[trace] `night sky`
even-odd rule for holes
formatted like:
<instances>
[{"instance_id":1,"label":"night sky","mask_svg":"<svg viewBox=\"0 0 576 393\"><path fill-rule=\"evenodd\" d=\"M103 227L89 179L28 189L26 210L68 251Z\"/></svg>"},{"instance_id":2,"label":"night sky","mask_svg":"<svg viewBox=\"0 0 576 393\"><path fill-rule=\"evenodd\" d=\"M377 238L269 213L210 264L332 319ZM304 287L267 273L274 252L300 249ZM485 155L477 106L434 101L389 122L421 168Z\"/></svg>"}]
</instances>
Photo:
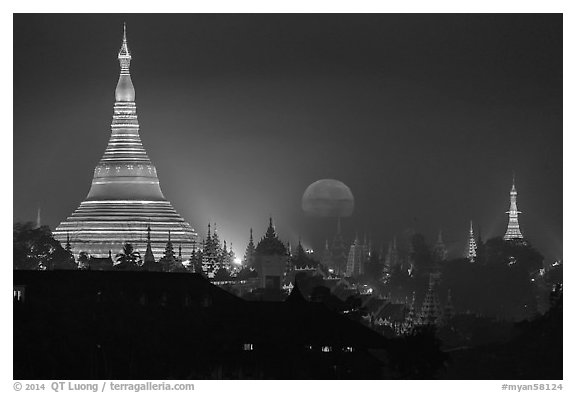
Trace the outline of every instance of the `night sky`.
<instances>
[{"instance_id":1,"label":"night sky","mask_svg":"<svg viewBox=\"0 0 576 393\"><path fill-rule=\"evenodd\" d=\"M397 15L392 14L274 15L15 15L14 23L14 221L33 221L40 205L43 223L53 228L75 210L88 193L94 170L109 140L115 88L119 72L117 53L121 43L122 22L126 20L142 142L158 171L162 191L181 215L203 236L208 222L216 222L221 239L232 241L237 255L243 255L251 226L257 239L264 234L270 214L282 240L296 243L300 235L305 247L321 248L326 237L333 238L335 220L309 217L301 211L301 197L307 185L321 178L335 178L349 185L356 199L355 215L343 221L345 236L369 233L376 248L411 228L433 243L440 227L452 258L465 252L469 219L480 225L484 239L505 234L512 176L515 171L522 232L549 260L562 257L562 15Z\"/></svg>"}]
</instances>

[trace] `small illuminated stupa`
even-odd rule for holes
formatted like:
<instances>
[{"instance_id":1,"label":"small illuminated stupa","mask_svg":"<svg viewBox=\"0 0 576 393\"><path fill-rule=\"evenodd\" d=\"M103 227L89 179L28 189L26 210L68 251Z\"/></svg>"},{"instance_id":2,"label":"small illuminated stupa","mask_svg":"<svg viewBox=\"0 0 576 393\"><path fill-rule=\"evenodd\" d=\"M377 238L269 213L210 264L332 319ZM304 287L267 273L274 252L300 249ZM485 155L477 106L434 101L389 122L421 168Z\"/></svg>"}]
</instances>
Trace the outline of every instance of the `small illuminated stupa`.
<instances>
[{"instance_id":1,"label":"small illuminated stupa","mask_svg":"<svg viewBox=\"0 0 576 393\"><path fill-rule=\"evenodd\" d=\"M515 186L515 178L513 177L512 187L510 193L510 206L509 211L505 212L509 215L509 220L506 232L503 238L507 241L521 241L523 238L522 232L521 234L518 218L520 212L517 207L517 192Z\"/></svg>"},{"instance_id":2,"label":"small illuminated stupa","mask_svg":"<svg viewBox=\"0 0 576 393\"><path fill-rule=\"evenodd\" d=\"M102 158L95 169L92 184L87 196L74 213L59 225L54 232L54 237L62 243L69 239L74 254L85 251L94 256L105 257L111 252L113 256L120 252L124 243L131 243L143 256L147 246L147 239L150 232L153 255L162 255L170 234L172 243L181 245L184 255L190 255L197 235L188 223L184 221L164 196L161 190L155 166L151 162L141 142L135 102L135 90L131 80L130 71L131 56L126 39L126 26L124 25L123 42L117 57L120 63L120 74L115 93L115 100L110 140Z\"/></svg>"}]
</instances>

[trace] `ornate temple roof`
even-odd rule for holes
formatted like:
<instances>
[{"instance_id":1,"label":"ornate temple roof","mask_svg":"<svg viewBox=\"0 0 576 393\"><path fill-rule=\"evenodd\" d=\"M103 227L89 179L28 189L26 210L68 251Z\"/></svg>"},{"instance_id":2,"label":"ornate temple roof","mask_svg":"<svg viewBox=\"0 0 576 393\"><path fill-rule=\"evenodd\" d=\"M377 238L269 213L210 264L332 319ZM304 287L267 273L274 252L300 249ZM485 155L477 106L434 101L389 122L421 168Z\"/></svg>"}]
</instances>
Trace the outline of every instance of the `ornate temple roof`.
<instances>
[{"instance_id":1,"label":"ornate temple roof","mask_svg":"<svg viewBox=\"0 0 576 393\"><path fill-rule=\"evenodd\" d=\"M272 223L272 218L270 218L269 226L265 235L260 241L256 247L256 255L289 255L286 247L278 238Z\"/></svg>"}]
</instances>

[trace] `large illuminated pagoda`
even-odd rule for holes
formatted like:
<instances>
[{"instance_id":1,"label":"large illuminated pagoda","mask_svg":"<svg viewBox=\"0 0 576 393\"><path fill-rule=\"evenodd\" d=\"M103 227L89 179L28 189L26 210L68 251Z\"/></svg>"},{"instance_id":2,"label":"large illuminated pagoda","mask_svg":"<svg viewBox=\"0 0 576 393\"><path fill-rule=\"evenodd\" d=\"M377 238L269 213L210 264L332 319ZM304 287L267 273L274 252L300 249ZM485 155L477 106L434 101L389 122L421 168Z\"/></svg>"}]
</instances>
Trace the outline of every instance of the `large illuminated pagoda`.
<instances>
[{"instance_id":1,"label":"large illuminated pagoda","mask_svg":"<svg viewBox=\"0 0 576 393\"><path fill-rule=\"evenodd\" d=\"M85 251L94 256L103 257L120 252L124 243L130 243L143 254L147 246L148 226L150 229L152 250L155 255L162 255L169 235L173 244L181 246L184 255L190 255L197 235L191 227L176 211L162 193L155 167L150 160L141 142L135 102L135 90L131 80L130 71L131 56L126 39L126 26L121 47L118 56L120 67L120 74L115 93L115 100L110 140L103 156L95 169L91 188L86 198L71 216L61 223L54 232L54 237L62 243L69 239L74 254Z\"/></svg>"}]
</instances>

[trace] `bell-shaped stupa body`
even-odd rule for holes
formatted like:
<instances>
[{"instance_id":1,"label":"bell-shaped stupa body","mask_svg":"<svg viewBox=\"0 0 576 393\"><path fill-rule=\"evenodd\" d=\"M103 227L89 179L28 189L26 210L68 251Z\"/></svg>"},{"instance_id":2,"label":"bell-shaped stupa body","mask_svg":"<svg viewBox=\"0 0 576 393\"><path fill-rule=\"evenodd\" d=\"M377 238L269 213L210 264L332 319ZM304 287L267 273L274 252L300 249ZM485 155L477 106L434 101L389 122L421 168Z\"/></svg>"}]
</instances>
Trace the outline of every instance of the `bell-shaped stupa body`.
<instances>
[{"instance_id":1,"label":"bell-shaped stupa body","mask_svg":"<svg viewBox=\"0 0 576 393\"><path fill-rule=\"evenodd\" d=\"M147 246L148 226L150 226L152 250L155 255L162 255L170 233L172 242L182 246L184 255L190 255L197 234L181 217L163 195L155 167L150 160L141 142L135 102L135 90L130 77L130 66L131 56L127 43L125 26L122 45L118 55L121 70L115 93L115 101L110 140L103 156L95 169L92 184L88 195L75 212L58 226L54 232L54 237L62 243L69 237L72 251L76 255L83 250L96 257L107 257L110 251L113 256L120 252L124 243L131 243L143 256Z\"/></svg>"}]
</instances>

